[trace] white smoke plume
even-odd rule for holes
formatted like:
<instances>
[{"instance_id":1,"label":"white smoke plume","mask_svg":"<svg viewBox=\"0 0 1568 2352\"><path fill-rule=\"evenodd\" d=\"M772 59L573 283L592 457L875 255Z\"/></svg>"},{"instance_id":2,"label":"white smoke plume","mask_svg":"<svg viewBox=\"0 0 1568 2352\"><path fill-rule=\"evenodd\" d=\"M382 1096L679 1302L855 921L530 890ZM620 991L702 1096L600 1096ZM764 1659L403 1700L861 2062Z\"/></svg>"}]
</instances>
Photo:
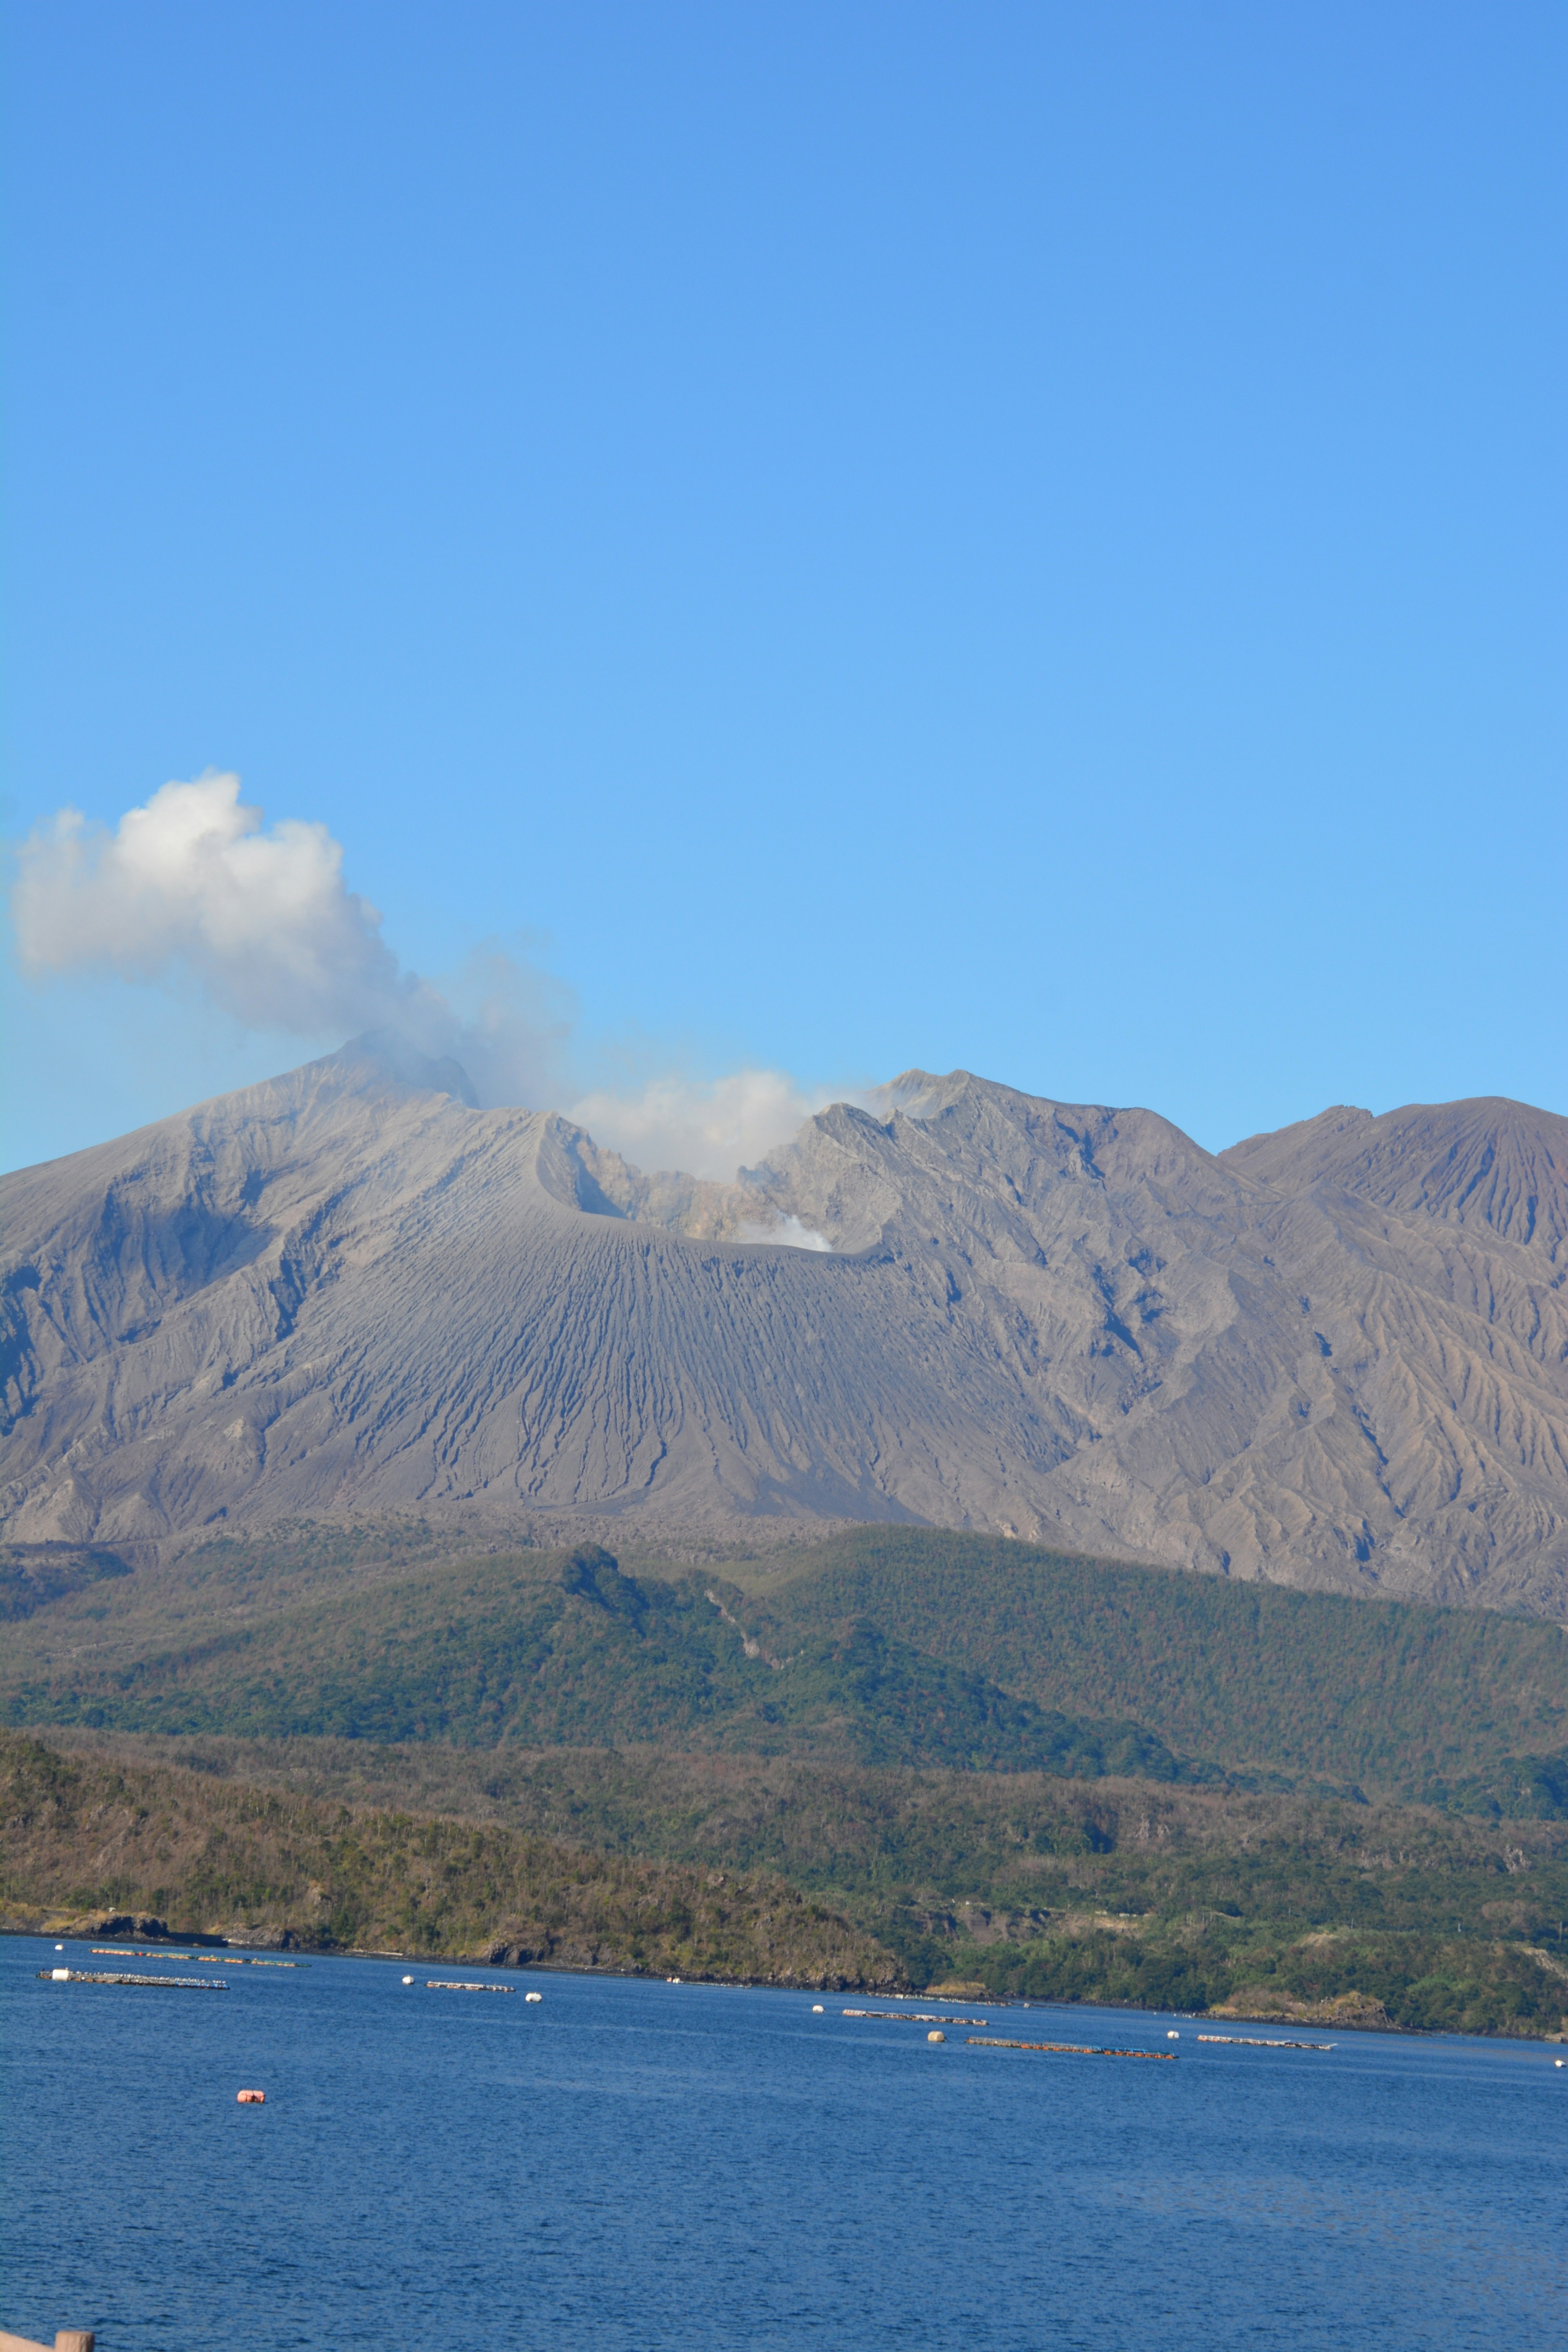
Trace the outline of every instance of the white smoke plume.
<instances>
[{"instance_id":1,"label":"white smoke plume","mask_svg":"<svg viewBox=\"0 0 1568 2352\"><path fill-rule=\"evenodd\" d=\"M267 831L262 811L241 803L238 776L211 772L191 782L170 782L110 831L67 807L21 845L12 906L22 962L34 972L108 971L133 981L163 980L187 971L216 1004L244 1025L315 1035L332 1029L406 1024L435 1010L382 939L377 910L344 886L342 848L322 824L285 819Z\"/></svg>"},{"instance_id":2,"label":"white smoke plume","mask_svg":"<svg viewBox=\"0 0 1568 2352\"><path fill-rule=\"evenodd\" d=\"M18 846L11 903L20 961L36 976L95 971L141 982L195 982L209 1001L244 1027L313 1038L390 1029L427 1055L450 1055L464 1066L482 1103L545 1106L571 1101L570 1118L638 1166L727 1180L786 1140L829 1096L809 1094L782 1073L749 1068L712 1081L665 1075L624 1092L602 1087L580 1096L569 1075L570 1015L559 985L499 950L479 956L446 992L405 969L382 936L380 913L344 883L342 849L323 824L285 819L268 826L262 810L243 803L238 776L211 772L190 782L170 782L111 829L64 808Z\"/></svg>"},{"instance_id":3,"label":"white smoke plume","mask_svg":"<svg viewBox=\"0 0 1568 2352\"><path fill-rule=\"evenodd\" d=\"M751 1221L742 1221L738 1238L744 1243L760 1243L800 1248L817 1253L833 1254L833 1244L821 1232L807 1226L796 1214L788 1214L771 1225Z\"/></svg>"},{"instance_id":4,"label":"white smoke plume","mask_svg":"<svg viewBox=\"0 0 1568 2352\"><path fill-rule=\"evenodd\" d=\"M832 1097L805 1094L792 1078L775 1071L747 1069L710 1082L671 1075L655 1077L632 1095L595 1090L573 1105L566 1115L604 1144L644 1170L675 1170L720 1180L732 1179L738 1167L754 1165L790 1136Z\"/></svg>"}]
</instances>

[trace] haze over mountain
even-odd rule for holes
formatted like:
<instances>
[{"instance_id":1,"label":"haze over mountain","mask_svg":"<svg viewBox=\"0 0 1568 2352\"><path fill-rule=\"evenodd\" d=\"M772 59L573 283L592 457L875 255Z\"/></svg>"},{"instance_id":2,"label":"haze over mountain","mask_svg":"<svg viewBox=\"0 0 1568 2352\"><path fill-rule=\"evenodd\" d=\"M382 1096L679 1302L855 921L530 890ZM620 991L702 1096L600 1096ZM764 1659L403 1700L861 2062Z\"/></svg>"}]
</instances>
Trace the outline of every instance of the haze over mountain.
<instances>
[{"instance_id":1,"label":"haze over mountain","mask_svg":"<svg viewBox=\"0 0 1568 2352\"><path fill-rule=\"evenodd\" d=\"M1568 1119L1500 1099L1372 1114L1345 1108L1213 1156L1153 1112L1056 1104L964 1074L905 1076L868 1110L838 1105L808 1120L791 1147L731 1186L636 1171L555 1114L474 1108L461 1071L365 1039L322 1062L4 1181L4 1531L10 1539L121 1542L277 1517L408 1507L618 1516L644 1528L776 1515L958 1525L1302 1585L1565 1613L1568 1564Z\"/></svg>"}]
</instances>

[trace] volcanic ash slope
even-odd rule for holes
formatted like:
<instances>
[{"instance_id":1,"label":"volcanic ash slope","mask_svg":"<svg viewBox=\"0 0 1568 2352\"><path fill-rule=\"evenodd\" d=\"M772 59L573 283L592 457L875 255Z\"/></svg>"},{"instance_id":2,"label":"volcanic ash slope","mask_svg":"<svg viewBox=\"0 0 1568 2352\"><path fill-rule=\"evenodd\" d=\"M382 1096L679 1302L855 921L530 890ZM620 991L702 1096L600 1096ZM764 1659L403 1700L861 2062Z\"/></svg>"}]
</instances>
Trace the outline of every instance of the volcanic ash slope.
<instances>
[{"instance_id":1,"label":"volcanic ash slope","mask_svg":"<svg viewBox=\"0 0 1568 2352\"><path fill-rule=\"evenodd\" d=\"M1053 1104L967 1075L906 1076L869 1112L840 1105L814 1118L775 1162L727 1187L637 1172L552 1114L472 1108L454 1066L416 1065L363 1043L300 1071L4 1182L4 1526L10 1539L125 1540L276 1516L458 1504L636 1514L638 1523L779 1514L963 1525L1282 1580L1563 1613L1568 1591L1568 1121L1500 1100L1371 1115L1344 1109L1212 1157L1155 1114Z\"/></svg>"}]
</instances>

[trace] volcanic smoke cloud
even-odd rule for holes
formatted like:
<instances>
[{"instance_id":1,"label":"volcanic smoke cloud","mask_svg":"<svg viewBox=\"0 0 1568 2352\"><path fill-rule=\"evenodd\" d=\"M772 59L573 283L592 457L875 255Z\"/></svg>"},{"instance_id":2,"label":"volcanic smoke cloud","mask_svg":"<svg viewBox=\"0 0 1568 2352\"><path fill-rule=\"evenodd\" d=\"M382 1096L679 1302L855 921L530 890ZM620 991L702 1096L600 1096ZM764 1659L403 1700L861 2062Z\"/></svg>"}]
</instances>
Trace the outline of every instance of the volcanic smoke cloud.
<instances>
[{"instance_id":1,"label":"volcanic smoke cloud","mask_svg":"<svg viewBox=\"0 0 1568 2352\"><path fill-rule=\"evenodd\" d=\"M189 782L170 782L110 830L66 807L20 845L11 904L22 964L37 976L94 971L144 984L193 978L212 1003L245 1027L318 1038L390 1027L425 1053L460 1059L487 1103L574 1102L568 1115L637 1164L726 1179L785 1140L828 1096L809 1096L783 1073L749 1068L710 1082L663 1074L633 1089L584 1092L562 1064L571 1024L552 1012L548 982L512 958L490 952L467 975L479 1002L465 1019L443 992L404 967L382 936L380 913L343 882L343 849L322 824L286 818L268 827L261 809L243 803L238 775L211 772Z\"/></svg>"},{"instance_id":2,"label":"volcanic smoke cloud","mask_svg":"<svg viewBox=\"0 0 1568 2352\"><path fill-rule=\"evenodd\" d=\"M35 833L21 851L13 908L22 961L36 972L96 970L139 981L164 980L183 970L192 972L214 1003L248 1028L279 1028L305 1035L397 1023L422 992L382 940L377 910L343 885L342 848L322 824L286 819L267 832L261 810L242 805L237 775L209 773L191 782L170 782L110 832L68 807Z\"/></svg>"}]
</instances>

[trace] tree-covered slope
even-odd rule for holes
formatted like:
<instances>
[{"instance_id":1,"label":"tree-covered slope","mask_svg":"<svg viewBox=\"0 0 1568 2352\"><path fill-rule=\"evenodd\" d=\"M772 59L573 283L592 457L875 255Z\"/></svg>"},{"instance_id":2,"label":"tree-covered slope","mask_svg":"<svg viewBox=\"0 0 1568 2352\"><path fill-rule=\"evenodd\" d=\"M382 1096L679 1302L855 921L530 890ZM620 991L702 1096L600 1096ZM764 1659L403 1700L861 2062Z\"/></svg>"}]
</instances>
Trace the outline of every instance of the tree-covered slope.
<instances>
[{"instance_id":1,"label":"tree-covered slope","mask_svg":"<svg viewBox=\"0 0 1568 2352\"><path fill-rule=\"evenodd\" d=\"M1062 1913L1108 1911L1179 1920L1207 1911L1243 1920L1418 1932L1514 1933L1557 1947L1568 1915L1568 1822L1498 1823L1479 1816L1209 1786L856 1765L813 1758L678 1752L643 1747L471 1749L426 1741L386 1747L361 1740L148 1735L60 1728L47 1743L141 1766L176 1764L192 1771L372 1810L452 1815L612 1853L742 1871L768 1870L854 1906L912 1906L957 1934L979 1906L1003 1924Z\"/></svg>"},{"instance_id":2,"label":"tree-covered slope","mask_svg":"<svg viewBox=\"0 0 1568 2352\"><path fill-rule=\"evenodd\" d=\"M184 1739L76 1730L58 1733L79 1790L65 1845L89 1877L47 1881L71 1896L171 1905L196 1926L247 1916L312 1937L397 1941L460 1932L468 1950L581 1952L584 1909L602 1921L609 1954L668 1949L627 1942L627 1917L729 1922L728 1965L778 1979L785 1936L826 1922L845 1971L844 1920L926 1986L956 1980L994 1994L1220 2010L1221 2013L1539 2036L1568 2031L1568 1825L1495 1825L1427 1811L1132 1781L871 1769L789 1758L675 1755L647 1749L472 1750L426 1741L392 1749L360 1741ZM556 1942L502 1925L508 1855L545 1852ZM37 1887L36 1808L11 1806L12 1883ZM676 1885L626 1880L635 1859L677 1865ZM780 1903L779 1878L814 1898L805 1921ZM578 1849L562 1895L560 1853ZM689 1932L716 1974L715 1946Z\"/></svg>"},{"instance_id":3,"label":"tree-covered slope","mask_svg":"<svg viewBox=\"0 0 1568 2352\"><path fill-rule=\"evenodd\" d=\"M5 1822L0 1915L14 1927L82 1915L147 1914L174 1931L312 1949L360 1948L817 1986L893 1987L904 1980L898 1961L861 1930L775 1879L660 1866L566 1847L515 1830L331 1804L190 1773L64 1756L29 1738L0 1733L0 1810Z\"/></svg>"},{"instance_id":4,"label":"tree-covered slope","mask_svg":"<svg viewBox=\"0 0 1568 2352\"><path fill-rule=\"evenodd\" d=\"M731 1570L750 1587L757 1628L784 1645L842 1621L868 1626L1044 1707L1137 1720L1174 1750L1296 1777L1318 1775L1399 1796L1500 1804L1501 1811L1552 1812L1568 1801L1568 1636L1561 1626L1483 1612L1343 1598L1090 1559L996 1538L946 1531L863 1528L776 1566Z\"/></svg>"},{"instance_id":5,"label":"tree-covered slope","mask_svg":"<svg viewBox=\"0 0 1568 2352\"><path fill-rule=\"evenodd\" d=\"M863 1528L811 1549L704 1570L649 1559L630 1576L596 1548L452 1558L426 1533L370 1565L306 1529L283 1541L223 1538L189 1555L177 1571L121 1576L62 1596L0 1633L0 1719L147 1730L538 1745L638 1743L929 1766L1323 1787L1519 1818L1568 1818L1568 1639L1560 1626L1479 1612L1376 1603L1087 1559L1001 1539L935 1530Z\"/></svg>"},{"instance_id":6,"label":"tree-covered slope","mask_svg":"<svg viewBox=\"0 0 1568 2352\"><path fill-rule=\"evenodd\" d=\"M1212 1768L1180 1759L1131 1720L1083 1720L1009 1695L973 1671L940 1661L870 1624L836 1623L800 1633L785 1656L755 1641L734 1619L744 1596L711 1576L667 1580L626 1578L609 1555L592 1547L568 1554L532 1554L434 1567L399 1582L285 1610L257 1623L212 1632L116 1669L18 1677L5 1694L5 1718L14 1723L81 1723L153 1731L340 1735L386 1741L431 1738L489 1746L503 1739L542 1744L642 1741L778 1752L833 1752L865 1762L930 1763L1090 1774L1128 1770L1161 1780L1216 1777Z\"/></svg>"}]
</instances>

